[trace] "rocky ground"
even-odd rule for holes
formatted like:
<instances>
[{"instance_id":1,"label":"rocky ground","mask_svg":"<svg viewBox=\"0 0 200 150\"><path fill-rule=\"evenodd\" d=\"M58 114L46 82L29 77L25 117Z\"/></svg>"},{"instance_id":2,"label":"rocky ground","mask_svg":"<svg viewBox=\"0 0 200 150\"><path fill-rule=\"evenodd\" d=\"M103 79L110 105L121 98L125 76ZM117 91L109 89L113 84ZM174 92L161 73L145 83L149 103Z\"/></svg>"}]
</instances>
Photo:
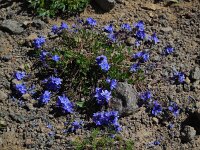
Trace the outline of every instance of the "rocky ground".
<instances>
[{"instance_id":1,"label":"rocky ground","mask_svg":"<svg viewBox=\"0 0 200 150\"><path fill-rule=\"evenodd\" d=\"M135 112L127 116L119 118L123 129L120 134L127 139L133 139L135 149L165 149L169 150L176 149L186 150L187 149L196 150L200 149L200 53L200 2L197 0L181 0L177 3L168 5L167 1L139 0L120 0L110 12L105 12L100 9L94 3L86 9L80 16L82 18L92 17L97 20L98 24L104 25L110 22L119 23L121 22L134 23L140 20L144 21L148 32L156 32L160 41L151 57L149 64L155 64L155 66L148 69L146 72L147 77L142 84L136 86L138 93L147 89L151 90L155 98L164 103L166 100L173 100L182 108L182 112L178 118L172 122L175 126L171 129L168 128L170 122L150 116L145 112L145 108L141 107ZM12 84L16 82L11 75L18 69L24 69L25 66L32 67L34 58L28 57L28 53L34 49L31 46L31 41L39 35L47 35L53 24L58 24L64 20L69 24L73 23L74 18L64 19L60 18L56 20L50 19L42 20L27 12L26 7L20 2L10 1L0 2L0 99L0 124L3 128L0 129L0 149L16 150L21 149L72 149L69 142L80 135L80 137L90 133L85 127L76 133L67 136L63 133L65 117L55 117L49 113L52 109L47 106L39 108L34 106L35 101L26 95L23 101L15 99L11 95ZM171 82L170 78L175 70L184 72L186 76L186 80L184 84L177 85ZM161 54L164 47L169 44L175 48L175 54L163 58ZM160 141L159 145L151 144L155 141ZM51 123L52 127L47 126Z\"/></svg>"}]
</instances>

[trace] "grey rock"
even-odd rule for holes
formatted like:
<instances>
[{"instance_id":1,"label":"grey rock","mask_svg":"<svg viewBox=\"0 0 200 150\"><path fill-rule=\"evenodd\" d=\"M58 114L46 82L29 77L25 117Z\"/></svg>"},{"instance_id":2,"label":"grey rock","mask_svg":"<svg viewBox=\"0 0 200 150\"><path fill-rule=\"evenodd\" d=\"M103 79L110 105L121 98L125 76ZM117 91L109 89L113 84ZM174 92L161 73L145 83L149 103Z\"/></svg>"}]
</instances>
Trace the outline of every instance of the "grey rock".
<instances>
[{"instance_id":1,"label":"grey rock","mask_svg":"<svg viewBox=\"0 0 200 150\"><path fill-rule=\"evenodd\" d=\"M25 101L31 100L31 95L27 93L25 94L23 94L22 97Z\"/></svg>"},{"instance_id":2,"label":"grey rock","mask_svg":"<svg viewBox=\"0 0 200 150\"><path fill-rule=\"evenodd\" d=\"M135 43L136 39L132 37L128 37L130 38L127 38L126 43L130 46L135 45Z\"/></svg>"},{"instance_id":3,"label":"grey rock","mask_svg":"<svg viewBox=\"0 0 200 150\"><path fill-rule=\"evenodd\" d=\"M135 88L136 87L131 87L133 86L125 82L119 82L116 88L116 96L115 96L110 100L109 104L109 108L114 109L112 110L116 110L120 113L118 114L124 116L130 114L137 110L137 92Z\"/></svg>"},{"instance_id":4,"label":"grey rock","mask_svg":"<svg viewBox=\"0 0 200 150\"><path fill-rule=\"evenodd\" d=\"M8 98L8 96L5 92L1 91L0 92L0 101L3 101Z\"/></svg>"},{"instance_id":5,"label":"grey rock","mask_svg":"<svg viewBox=\"0 0 200 150\"><path fill-rule=\"evenodd\" d=\"M188 142L192 140L195 136L196 134L196 130L192 127L187 125L187 127L186 125L181 133L181 137L183 141Z\"/></svg>"},{"instance_id":6,"label":"grey rock","mask_svg":"<svg viewBox=\"0 0 200 150\"><path fill-rule=\"evenodd\" d=\"M200 78L200 68L199 67L195 67L191 72L190 75L192 79L199 80Z\"/></svg>"},{"instance_id":7,"label":"grey rock","mask_svg":"<svg viewBox=\"0 0 200 150\"><path fill-rule=\"evenodd\" d=\"M174 30L170 27L164 27L159 30L165 33L168 33L173 31Z\"/></svg>"},{"instance_id":8,"label":"grey rock","mask_svg":"<svg viewBox=\"0 0 200 150\"><path fill-rule=\"evenodd\" d=\"M41 30L45 28L46 25L45 22L39 19L35 20L33 20L32 25L32 26L36 27L36 28Z\"/></svg>"},{"instance_id":9,"label":"grey rock","mask_svg":"<svg viewBox=\"0 0 200 150\"><path fill-rule=\"evenodd\" d=\"M95 1L100 7L102 9L106 11L108 11L114 8L114 7L116 3L116 1L114 0L95 0Z\"/></svg>"},{"instance_id":10,"label":"grey rock","mask_svg":"<svg viewBox=\"0 0 200 150\"><path fill-rule=\"evenodd\" d=\"M6 31L12 34L19 34L23 32L24 30L21 26L23 25L18 22L14 20L4 20L0 26L0 28L2 31Z\"/></svg>"},{"instance_id":11,"label":"grey rock","mask_svg":"<svg viewBox=\"0 0 200 150\"><path fill-rule=\"evenodd\" d=\"M0 59L1 59L6 62L11 60L12 59L12 55L6 54L8 55L4 55L0 57ZM3 49L3 51L4 51L4 50Z\"/></svg>"}]
</instances>

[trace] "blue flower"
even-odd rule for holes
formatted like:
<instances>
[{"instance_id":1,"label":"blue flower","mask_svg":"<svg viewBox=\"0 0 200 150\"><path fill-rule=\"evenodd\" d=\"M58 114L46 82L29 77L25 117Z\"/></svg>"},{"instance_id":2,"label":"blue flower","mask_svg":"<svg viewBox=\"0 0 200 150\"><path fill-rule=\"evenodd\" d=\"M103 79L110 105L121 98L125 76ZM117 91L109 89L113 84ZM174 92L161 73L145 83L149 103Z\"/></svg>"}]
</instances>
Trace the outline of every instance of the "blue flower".
<instances>
[{"instance_id":1,"label":"blue flower","mask_svg":"<svg viewBox=\"0 0 200 150\"><path fill-rule=\"evenodd\" d=\"M142 21L137 22L134 26L134 27L140 31L144 31L144 22Z\"/></svg>"},{"instance_id":2,"label":"blue flower","mask_svg":"<svg viewBox=\"0 0 200 150\"><path fill-rule=\"evenodd\" d=\"M102 90L102 88L96 88L95 92L95 96L94 96L96 99L98 104L100 105L107 104L111 98L112 96L111 97L111 92L107 90Z\"/></svg>"},{"instance_id":3,"label":"blue flower","mask_svg":"<svg viewBox=\"0 0 200 150\"><path fill-rule=\"evenodd\" d=\"M121 128L118 122L118 112L116 111L106 111L108 112L101 111L103 112L98 112L93 114L93 122L98 126L104 126L102 125L108 126L112 126L114 127L116 131L121 131Z\"/></svg>"},{"instance_id":4,"label":"blue flower","mask_svg":"<svg viewBox=\"0 0 200 150\"><path fill-rule=\"evenodd\" d=\"M175 76L174 77L179 83L183 83L185 80L185 76L183 72L176 72Z\"/></svg>"},{"instance_id":5,"label":"blue flower","mask_svg":"<svg viewBox=\"0 0 200 150\"><path fill-rule=\"evenodd\" d=\"M106 82L110 84L110 89L112 90L116 88L117 84L117 80L116 79L112 79L108 78L107 77Z\"/></svg>"},{"instance_id":6,"label":"blue flower","mask_svg":"<svg viewBox=\"0 0 200 150\"><path fill-rule=\"evenodd\" d=\"M141 52L138 52L131 57L134 59L139 59L143 62L147 62L149 59L149 53L143 51L139 51Z\"/></svg>"},{"instance_id":7,"label":"blue flower","mask_svg":"<svg viewBox=\"0 0 200 150\"><path fill-rule=\"evenodd\" d=\"M86 23L91 26L96 26L97 24L96 20L94 20L94 19L90 17L86 19Z\"/></svg>"},{"instance_id":8,"label":"blue flower","mask_svg":"<svg viewBox=\"0 0 200 150\"><path fill-rule=\"evenodd\" d=\"M140 64L138 63L134 64L130 67L130 72L137 72L140 68Z\"/></svg>"},{"instance_id":9,"label":"blue flower","mask_svg":"<svg viewBox=\"0 0 200 150\"><path fill-rule=\"evenodd\" d=\"M137 32L136 30L136 37L140 40L144 40L146 36L145 31L138 30Z\"/></svg>"},{"instance_id":10,"label":"blue flower","mask_svg":"<svg viewBox=\"0 0 200 150\"><path fill-rule=\"evenodd\" d=\"M141 45L141 41L137 39L136 38L135 45L137 48Z\"/></svg>"},{"instance_id":11,"label":"blue flower","mask_svg":"<svg viewBox=\"0 0 200 150\"><path fill-rule=\"evenodd\" d=\"M168 55L174 52L174 48L172 46L169 46L165 47L164 53L167 55Z\"/></svg>"},{"instance_id":12,"label":"blue flower","mask_svg":"<svg viewBox=\"0 0 200 150\"><path fill-rule=\"evenodd\" d=\"M134 59L139 59L143 56L141 55L144 55L144 52L142 51L140 51L138 52L131 57Z\"/></svg>"},{"instance_id":13,"label":"blue flower","mask_svg":"<svg viewBox=\"0 0 200 150\"><path fill-rule=\"evenodd\" d=\"M156 35L156 33L153 33L151 37L151 40L155 43L153 44L157 44L159 41L159 40Z\"/></svg>"},{"instance_id":14,"label":"blue flower","mask_svg":"<svg viewBox=\"0 0 200 150\"><path fill-rule=\"evenodd\" d=\"M53 25L51 29L51 33L52 32L55 34L57 34L59 30L58 26L57 25Z\"/></svg>"},{"instance_id":15,"label":"blue flower","mask_svg":"<svg viewBox=\"0 0 200 150\"><path fill-rule=\"evenodd\" d=\"M46 91L40 96L39 101L39 102L43 104L47 104L50 100L51 96L51 92L47 91Z\"/></svg>"},{"instance_id":16,"label":"blue flower","mask_svg":"<svg viewBox=\"0 0 200 150\"><path fill-rule=\"evenodd\" d=\"M61 21L60 30L67 29L68 29L68 25L66 23L62 22Z\"/></svg>"},{"instance_id":17,"label":"blue flower","mask_svg":"<svg viewBox=\"0 0 200 150\"><path fill-rule=\"evenodd\" d=\"M51 76L51 77L45 80L44 79L44 83L46 83L46 87L48 90L57 91L59 89L60 89L62 83L62 79Z\"/></svg>"},{"instance_id":18,"label":"blue flower","mask_svg":"<svg viewBox=\"0 0 200 150\"><path fill-rule=\"evenodd\" d=\"M107 33L112 33L114 30L113 26L114 25L110 24L104 27L104 31L109 32Z\"/></svg>"},{"instance_id":19,"label":"blue flower","mask_svg":"<svg viewBox=\"0 0 200 150\"><path fill-rule=\"evenodd\" d=\"M17 91L22 95L26 93L27 91L26 86L22 84L16 84L16 86L15 86Z\"/></svg>"},{"instance_id":20,"label":"blue flower","mask_svg":"<svg viewBox=\"0 0 200 150\"><path fill-rule=\"evenodd\" d=\"M142 56L142 62L147 62L149 59L149 53L144 53Z\"/></svg>"},{"instance_id":21,"label":"blue flower","mask_svg":"<svg viewBox=\"0 0 200 150\"><path fill-rule=\"evenodd\" d=\"M152 93L149 91L147 91L140 94L140 99L144 101L150 100L152 97Z\"/></svg>"},{"instance_id":22,"label":"blue flower","mask_svg":"<svg viewBox=\"0 0 200 150\"><path fill-rule=\"evenodd\" d=\"M98 64L100 66L103 71L108 71L110 69L110 65L108 64L107 57L103 55L99 56L96 58L97 65Z\"/></svg>"},{"instance_id":23,"label":"blue flower","mask_svg":"<svg viewBox=\"0 0 200 150\"><path fill-rule=\"evenodd\" d=\"M56 105L57 103L57 106L61 108L64 113L73 113L73 105L65 95L61 96L58 96L58 99Z\"/></svg>"},{"instance_id":24,"label":"blue flower","mask_svg":"<svg viewBox=\"0 0 200 150\"><path fill-rule=\"evenodd\" d=\"M15 78L18 80L22 80L26 75L26 73L25 72L17 71L15 74Z\"/></svg>"},{"instance_id":25,"label":"blue flower","mask_svg":"<svg viewBox=\"0 0 200 150\"><path fill-rule=\"evenodd\" d=\"M68 130L71 132L75 132L76 130L81 128L82 127L82 123L84 122L80 121L75 121L71 124L71 128Z\"/></svg>"},{"instance_id":26,"label":"blue flower","mask_svg":"<svg viewBox=\"0 0 200 150\"><path fill-rule=\"evenodd\" d=\"M44 50L42 52L41 50L40 56L40 60L43 61L45 60L47 55L50 53Z\"/></svg>"},{"instance_id":27,"label":"blue flower","mask_svg":"<svg viewBox=\"0 0 200 150\"><path fill-rule=\"evenodd\" d=\"M169 111L171 111L174 116L177 117L178 116L180 111L178 106L177 103L173 102L171 102L169 108L168 106Z\"/></svg>"},{"instance_id":28,"label":"blue flower","mask_svg":"<svg viewBox=\"0 0 200 150\"><path fill-rule=\"evenodd\" d=\"M60 60L60 56L56 55L54 55L53 57L52 55L52 60L55 60L53 61L58 62Z\"/></svg>"},{"instance_id":29,"label":"blue flower","mask_svg":"<svg viewBox=\"0 0 200 150\"><path fill-rule=\"evenodd\" d=\"M133 30L132 29L130 25L131 24L125 23L121 25L121 29L129 31Z\"/></svg>"},{"instance_id":30,"label":"blue flower","mask_svg":"<svg viewBox=\"0 0 200 150\"><path fill-rule=\"evenodd\" d=\"M154 101L152 111L151 110L152 115L156 116L162 112L162 108L160 104L156 101Z\"/></svg>"},{"instance_id":31,"label":"blue flower","mask_svg":"<svg viewBox=\"0 0 200 150\"><path fill-rule=\"evenodd\" d=\"M110 41L115 42L116 42L117 38L116 40L116 35L113 33L109 33L111 34L107 34L109 35L107 36Z\"/></svg>"},{"instance_id":32,"label":"blue flower","mask_svg":"<svg viewBox=\"0 0 200 150\"><path fill-rule=\"evenodd\" d=\"M33 44L35 47L36 48L41 48L42 46L46 41L46 39L44 37L40 36L38 38L34 39Z\"/></svg>"}]
</instances>

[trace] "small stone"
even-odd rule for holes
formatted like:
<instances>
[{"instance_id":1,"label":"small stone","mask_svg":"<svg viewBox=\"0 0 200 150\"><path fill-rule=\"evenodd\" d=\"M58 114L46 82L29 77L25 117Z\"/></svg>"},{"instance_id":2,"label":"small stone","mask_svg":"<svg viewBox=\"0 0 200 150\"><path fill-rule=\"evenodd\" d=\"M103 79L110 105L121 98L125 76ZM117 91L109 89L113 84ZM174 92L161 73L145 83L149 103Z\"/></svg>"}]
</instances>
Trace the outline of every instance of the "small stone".
<instances>
[{"instance_id":1,"label":"small stone","mask_svg":"<svg viewBox=\"0 0 200 150\"><path fill-rule=\"evenodd\" d=\"M136 87L131 87L133 86L125 82L118 82L118 84L115 90L116 92L116 97L113 97L109 102L109 108L113 109L111 110L116 110L118 111L120 115L128 115L132 113L137 110L137 96L138 94L135 88Z\"/></svg>"},{"instance_id":2,"label":"small stone","mask_svg":"<svg viewBox=\"0 0 200 150\"><path fill-rule=\"evenodd\" d=\"M26 106L28 110L35 110L35 108L34 108L32 103L28 103L24 106Z\"/></svg>"},{"instance_id":3,"label":"small stone","mask_svg":"<svg viewBox=\"0 0 200 150\"><path fill-rule=\"evenodd\" d=\"M27 94L23 94L22 97L25 101L31 100L32 99L30 94L26 93Z\"/></svg>"},{"instance_id":4,"label":"small stone","mask_svg":"<svg viewBox=\"0 0 200 150\"><path fill-rule=\"evenodd\" d=\"M0 101L3 101L7 99L8 97L8 96L5 92L1 91L0 92Z\"/></svg>"},{"instance_id":5,"label":"small stone","mask_svg":"<svg viewBox=\"0 0 200 150\"><path fill-rule=\"evenodd\" d=\"M200 68L199 67L195 67L191 72L190 75L192 79L196 80L200 80Z\"/></svg>"},{"instance_id":6,"label":"small stone","mask_svg":"<svg viewBox=\"0 0 200 150\"><path fill-rule=\"evenodd\" d=\"M21 84L23 82L16 80L18 79L13 79L11 82L13 88L14 86L15 88L16 84Z\"/></svg>"},{"instance_id":7,"label":"small stone","mask_svg":"<svg viewBox=\"0 0 200 150\"><path fill-rule=\"evenodd\" d=\"M32 25L33 26L40 30L44 29L46 25L45 22L39 19L35 19L37 20L33 20Z\"/></svg>"},{"instance_id":8,"label":"small stone","mask_svg":"<svg viewBox=\"0 0 200 150\"><path fill-rule=\"evenodd\" d=\"M135 40L136 42L135 38L131 37L128 37L126 41L126 43L130 46L135 45Z\"/></svg>"},{"instance_id":9,"label":"small stone","mask_svg":"<svg viewBox=\"0 0 200 150\"><path fill-rule=\"evenodd\" d=\"M186 125L181 133L181 137L183 141L188 142L192 140L195 136L196 134L196 130L192 127L187 125L187 127Z\"/></svg>"},{"instance_id":10,"label":"small stone","mask_svg":"<svg viewBox=\"0 0 200 150\"><path fill-rule=\"evenodd\" d=\"M152 118L153 122L153 123L158 124L159 121L158 118L154 117Z\"/></svg>"},{"instance_id":11,"label":"small stone","mask_svg":"<svg viewBox=\"0 0 200 150\"><path fill-rule=\"evenodd\" d=\"M6 31L13 34L19 34L23 32L24 30L21 26L23 25L18 22L14 20L4 20L0 26L0 28L2 31Z\"/></svg>"},{"instance_id":12,"label":"small stone","mask_svg":"<svg viewBox=\"0 0 200 150\"><path fill-rule=\"evenodd\" d=\"M114 7L116 3L116 1L114 0L95 0L95 1L100 7L102 9L105 11L109 11L114 8Z\"/></svg>"},{"instance_id":13,"label":"small stone","mask_svg":"<svg viewBox=\"0 0 200 150\"><path fill-rule=\"evenodd\" d=\"M160 29L162 32L167 33L172 32L174 30L170 27L164 27Z\"/></svg>"},{"instance_id":14,"label":"small stone","mask_svg":"<svg viewBox=\"0 0 200 150\"><path fill-rule=\"evenodd\" d=\"M186 76L185 82L188 84L190 84L190 79L187 77Z\"/></svg>"},{"instance_id":15,"label":"small stone","mask_svg":"<svg viewBox=\"0 0 200 150\"><path fill-rule=\"evenodd\" d=\"M5 120L0 120L0 126L2 127L6 127L7 125Z\"/></svg>"},{"instance_id":16,"label":"small stone","mask_svg":"<svg viewBox=\"0 0 200 150\"><path fill-rule=\"evenodd\" d=\"M140 7L147 10L151 10L154 11L158 9L158 6L154 4L150 3L146 3L148 4L144 4Z\"/></svg>"}]
</instances>

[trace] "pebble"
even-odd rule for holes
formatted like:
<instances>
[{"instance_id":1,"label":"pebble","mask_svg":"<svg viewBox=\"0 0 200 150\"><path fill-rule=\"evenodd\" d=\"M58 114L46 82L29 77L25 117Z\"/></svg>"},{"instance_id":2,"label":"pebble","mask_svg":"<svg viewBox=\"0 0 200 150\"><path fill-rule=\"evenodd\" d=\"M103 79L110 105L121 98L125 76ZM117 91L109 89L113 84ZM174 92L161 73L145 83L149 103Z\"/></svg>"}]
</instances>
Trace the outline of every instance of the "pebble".
<instances>
[{"instance_id":1,"label":"pebble","mask_svg":"<svg viewBox=\"0 0 200 150\"><path fill-rule=\"evenodd\" d=\"M5 92L1 91L0 92L0 102L5 100L9 97L8 96Z\"/></svg>"},{"instance_id":2,"label":"pebble","mask_svg":"<svg viewBox=\"0 0 200 150\"><path fill-rule=\"evenodd\" d=\"M163 31L161 32L168 33L173 31L172 27L164 27L159 30Z\"/></svg>"},{"instance_id":3,"label":"pebble","mask_svg":"<svg viewBox=\"0 0 200 150\"><path fill-rule=\"evenodd\" d=\"M191 72L191 73L190 75L192 79L196 80L200 80L200 68L199 67L195 67Z\"/></svg>"},{"instance_id":4,"label":"pebble","mask_svg":"<svg viewBox=\"0 0 200 150\"><path fill-rule=\"evenodd\" d=\"M187 127L186 125L181 133L181 137L183 141L188 142L192 140L195 136L196 134L196 130L192 127L187 125Z\"/></svg>"}]
</instances>

